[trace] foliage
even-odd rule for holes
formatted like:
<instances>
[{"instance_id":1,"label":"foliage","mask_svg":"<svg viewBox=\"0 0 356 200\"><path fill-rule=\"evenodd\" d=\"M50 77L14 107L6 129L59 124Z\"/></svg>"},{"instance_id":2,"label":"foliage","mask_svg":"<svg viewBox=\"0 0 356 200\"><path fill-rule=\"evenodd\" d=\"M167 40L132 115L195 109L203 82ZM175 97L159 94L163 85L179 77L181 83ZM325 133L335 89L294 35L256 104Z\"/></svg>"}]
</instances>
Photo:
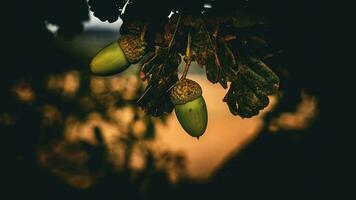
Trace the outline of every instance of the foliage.
<instances>
[{"instance_id":1,"label":"foliage","mask_svg":"<svg viewBox=\"0 0 356 200\"><path fill-rule=\"evenodd\" d=\"M153 116L160 116L173 110L173 106L169 99L169 89L178 79L177 69L181 61L180 55L185 55L184 60L188 69L191 62L196 61L201 67L205 67L207 79L212 83L218 83L225 89L229 88L224 100L227 104L232 114L244 117L252 117L269 104L268 96L277 92L279 85L279 78L269 67L263 59L274 56L276 50L271 49L264 34L267 25L258 15L254 15L248 12L248 3L238 2L225 12L221 12L223 0L218 4L211 1L196 1L188 3L184 1L175 1L171 5L158 0L156 5L160 5L160 12L153 14L152 18L143 17L147 14L147 9L139 10L150 6L142 1L137 0L129 3L123 16L124 23L121 30L121 34L137 34L148 26L147 40L152 47L148 53L150 56L142 62L142 79L149 81L145 91L138 103L147 113ZM100 15L101 7L97 5L98 1L90 0L89 4L98 17L104 21L108 19L107 14ZM123 6L126 1L116 1L115 6L119 5ZM172 16L168 18L167 11L172 11ZM207 4L212 5L211 9L204 8ZM159 22L151 20L160 18Z\"/></svg>"},{"instance_id":2,"label":"foliage","mask_svg":"<svg viewBox=\"0 0 356 200\"><path fill-rule=\"evenodd\" d=\"M45 91L47 76L74 69L86 73L87 63L66 63L64 54L53 49L53 40L57 36L78 33L81 29L83 21L88 20L88 7L85 0L35 1L4 1L4 10L9 11L3 13L5 25L3 31L6 36L5 46L4 75L0 84L2 100L0 117L2 138L4 173L3 179L5 192L14 190L19 192L9 194L15 198L24 194L41 198L92 198L109 197L126 199L139 199L140 192L144 192L146 199L179 199L186 197L210 198L214 196L230 196L254 198L296 195L301 198L310 197L310 191L316 197L336 190L330 182L334 177L325 166L340 166L333 157L321 155L320 152L328 152L331 143L325 141L334 141L335 137L327 137L330 127L325 124L335 124L328 115L321 115L311 129L303 131L283 131L283 133L263 134L269 130L264 129L259 137L247 147L244 154L234 155L220 167L217 174L206 184L190 182L178 185L178 189L174 191L154 167L146 167L149 178L133 182L130 172L112 172L103 177L93 189L82 191L70 188L38 166L38 141L48 142L44 135L54 140L62 134L62 125L52 125L50 130L39 126L43 121L41 105L52 104L58 107L64 116L74 114L84 116L89 109L83 109L74 98L69 101L56 93ZM293 112L300 99L301 89L321 98L322 87L328 91L328 98L322 98L322 107L328 106L328 114L339 107L331 108L333 98L330 98L330 89L335 85L335 81L319 79L321 71L326 72L326 63L320 61L330 62L330 59L321 59L325 55L318 42L327 31L319 32L319 23L330 21L318 17L318 10L322 5L317 1L259 1L255 0L239 1L215 0L214 5L214 12L205 12L206 16L227 15L237 7L244 9L248 5L259 8L255 13L247 9L243 14L269 14L261 19L274 19L261 27L259 17L238 17L232 22L239 29L252 36L252 32L264 32L267 24L269 30L271 21L275 26L272 32L273 48L279 45L288 53L271 57L252 56L273 67L283 84L283 93L276 108L265 117L265 123L284 112ZM156 30L163 30L167 16L171 10L159 5L157 0L133 1L152 4L143 9L135 3L129 4L124 15L119 16L125 21L121 33L135 32L129 21L157 21L151 24L147 39L153 43ZM19 82L32 86L36 93L34 102L27 103L19 102L11 89L14 83ZM48 22L59 26L59 31L55 34L50 33L45 26ZM54 166L63 166L71 170L66 163L54 157ZM194 5L199 1L191 0L187 5L193 10L198 11ZM83 96L88 93L89 88L79 89ZM85 78L87 74L83 76L81 87L87 86ZM117 17L121 13L108 9L106 13L113 12ZM142 180L146 183L143 189L138 183ZM95 157L89 163L99 164ZM93 158L98 151L88 152ZM185 40L179 39L181 46L185 46ZM125 1L118 1L120 9ZM106 0L96 0L97 2L105 4ZM174 6L173 1L163 0ZM97 113L105 109L96 108ZM283 69L279 59L283 60ZM323 43L328 45L330 39ZM149 129L155 128L150 124ZM265 54L261 51L258 55ZM331 48L325 48L326 52Z\"/></svg>"}]
</instances>

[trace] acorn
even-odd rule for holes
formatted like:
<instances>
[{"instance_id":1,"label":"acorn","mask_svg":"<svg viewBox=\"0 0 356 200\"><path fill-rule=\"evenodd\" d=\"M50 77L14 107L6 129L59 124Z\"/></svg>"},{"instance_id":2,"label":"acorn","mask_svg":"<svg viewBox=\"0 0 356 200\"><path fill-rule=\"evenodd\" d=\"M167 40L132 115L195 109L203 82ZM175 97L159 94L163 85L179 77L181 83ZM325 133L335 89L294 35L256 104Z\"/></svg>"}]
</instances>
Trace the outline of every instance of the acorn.
<instances>
[{"instance_id":1,"label":"acorn","mask_svg":"<svg viewBox=\"0 0 356 200\"><path fill-rule=\"evenodd\" d=\"M176 115L181 125L186 132L191 136L199 138L205 132L207 125L208 117L207 113L207 109L205 101L202 95L202 89L200 85L194 81L189 79L184 78L176 83L171 90L170 96L171 100L174 105Z\"/></svg>"},{"instance_id":2,"label":"acorn","mask_svg":"<svg viewBox=\"0 0 356 200\"><path fill-rule=\"evenodd\" d=\"M96 75L103 76L107 76L116 74L121 72L128 68L132 64L136 63L144 56L147 44L140 36L132 35L124 35L117 41L113 42L98 52L91 61L90 66L91 72Z\"/></svg>"}]
</instances>

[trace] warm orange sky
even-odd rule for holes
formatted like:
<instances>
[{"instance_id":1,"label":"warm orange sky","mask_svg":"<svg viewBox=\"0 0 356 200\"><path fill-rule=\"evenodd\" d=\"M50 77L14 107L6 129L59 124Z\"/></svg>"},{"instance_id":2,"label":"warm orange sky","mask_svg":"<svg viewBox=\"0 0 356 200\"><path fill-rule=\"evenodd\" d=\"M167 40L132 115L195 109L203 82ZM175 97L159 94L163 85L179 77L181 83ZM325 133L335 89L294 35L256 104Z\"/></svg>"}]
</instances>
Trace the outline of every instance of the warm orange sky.
<instances>
[{"instance_id":1,"label":"warm orange sky","mask_svg":"<svg viewBox=\"0 0 356 200\"><path fill-rule=\"evenodd\" d=\"M227 92L218 84L212 84L206 80L205 76L190 76L190 78L198 82L202 87L208 110L208 126L206 131L202 137L198 140L184 132L176 118L175 114L170 116L168 122L168 126L159 126L158 133L158 137L155 142L157 147L170 149L174 151L180 151L184 152L187 158L187 167L189 175L196 178L205 179L209 177L226 159L230 155L241 149L244 145L255 137L262 125L262 118L263 112L258 116L247 119L243 119L238 116L235 116L231 114L226 103L222 101L223 98ZM274 102L273 100L268 107L263 111L265 112L273 106Z\"/></svg>"},{"instance_id":2,"label":"warm orange sky","mask_svg":"<svg viewBox=\"0 0 356 200\"><path fill-rule=\"evenodd\" d=\"M154 151L159 152L169 151L182 153L186 158L186 165L189 177L195 178L203 180L209 178L214 172L226 159L226 158L240 150L243 146L254 138L257 134L262 125L262 115L271 108L275 102L272 97L270 105L259 115L251 118L243 119L230 113L227 105L222 100L227 91L217 84L211 84L204 76L194 75L187 77L198 82L202 87L208 110L208 125L205 133L199 140L187 134L180 125L174 113L168 117L167 124L157 124L157 131L155 140L148 144ZM118 132L117 125L103 121L98 115L94 114L88 118L88 123L68 129L66 136L69 141L74 141L78 139L84 139L89 141L93 141L92 126L98 125L102 128L105 139L112 150L113 157L120 158L120 153L113 142L122 133ZM125 108L117 111L112 111L113 118L118 118L120 124L128 124L132 117L132 112L130 108ZM117 166L120 167L120 161L117 161ZM144 156L137 154L137 157ZM140 161L140 158L133 159ZM113 85L123 85L123 83ZM125 132L125 128L121 131Z\"/></svg>"},{"instance_id":3,"label":"warm orange sky","mask_svg":"<svg viewBox=\"0 0 356 200\"><path fill-rule=\"evenodd\" d=\"M263 124L263 115L274 107L276 101L274 97L270 97L270 104L258 116L243 119L230 113L227 105L222 100L227 92L218 84L211 84L204 75L187 75L201 85L208 110L208 123L207 130L199 140L187 134L180 125L174 113L169 116L165 125L158 123L156 137L151 141L141 140L144 146L151 149L158 158L165 151L185 155L187 175L191 178L204 181L208 179L225 161L238 152L256 137ZM132 107L117 108L109 107L106 114L114 121L107 121L98 113L91 113L87 118L86 122L80 122L74 118L65 119L66 130L64 135L64 139L53 151L64 152L63 156L68 157L65 152L66 144L72 144L84 140L91 144L95 145L97 142L93 133L93 127L99 127L102 131L104 141L109 150L109 158L118 170L123 167L123 146L118 142L120 137L125 137L129 127L133 120L134 112ZM302 93L302 102L295 113L285 113L272 121L271 130L284 129L304 129L316 115L316 102L315 98ZM102 90L119 91L126 91L123 97L131 98L139 81L136 76L130 74L104 79L92 78L91 91L94 95ZM80 75L76 72L69 72L61 78L49 78L49 87L63 88L64 96L74 94L80 85ZM134 169L139 170L145 162L145 156L143 151L135 150L130 165ZM68 183L75 185L71 180L80 182L79 187L83 186L81 180L86 180L84 185L89 186L93 180L89 175L68 175ZM53 106L47 105L43 107L44 117L51 118L60 116L60 112ZM138 123L132 129L139 134L143 134L145 130L145 123ZM29 92L22 87L14 87L14 92L21 98ZM39 156L44 161L52 155L49 151ZM175 172L170 170L169 174L173 177ZM105 102L110 104L109 99ZM142 111L141 115L146 115ZM63 177L64 175L56 174Z\"/></svg>"}]
</instances>

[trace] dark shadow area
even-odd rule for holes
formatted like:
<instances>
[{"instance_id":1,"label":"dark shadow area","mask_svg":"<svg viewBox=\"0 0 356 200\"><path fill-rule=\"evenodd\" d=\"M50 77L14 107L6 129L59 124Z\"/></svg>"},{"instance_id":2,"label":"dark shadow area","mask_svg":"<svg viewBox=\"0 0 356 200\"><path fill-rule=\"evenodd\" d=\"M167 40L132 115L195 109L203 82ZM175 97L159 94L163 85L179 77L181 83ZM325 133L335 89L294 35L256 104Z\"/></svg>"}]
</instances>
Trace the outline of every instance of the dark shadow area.
<instances>
[{"instance_id":1,"label":"dark shadow area","mask_svg":"<svg viewBox=\"0 0 356 200\"><path fill-rule=\"evenodd\" d=\"M266 199L274 198L295 199L319 199L326 196L334 189L331 182L336 178L329 167L335 165L325 154L329 148L330 137L327 125L334 122L325 112L330 104L322 92L331 84L320 75L322 51L321 46L320 29L318 25L320 4L307 1L269 3L265 1L251 1L252 5L268 19L271 28L267 33L274 45L286 51L280 57L269 60L274 70L280 77L283 94L275 110L265 117L265 124L283 112L294 112L301 99L300 95L302 91L318 98L318 114L312 125L306 130L281 131L271 134L267 125L260 135L240 153L231 157L207 183L194 182L185 176L177 185L170 184L167 172L156 168L157 162L163 162L165 167L171 163L179 169L184 169L184 156L169 152L157 158L149 150L145 155L145 166L139 173L135 173L125 163L121 171L117 171L108 158L108 150L99 127L93 127L93 144L84 140L76 143L58 143L59 139L64 138L66 119L71 117L80 122L86 120L91 112L102 113L104 117L111 97L115 99L113 105L119 108L128 106L134 110L134 121L143 120L147 131L143 136L137 137L129 127L127 137L118 139L118 143L124 148L123 160L127 163L134 147L140 140L150 140L154 138L155 126L152 119L141 115L135 103L139 95L128 98L119 93L108 95L104 91L97 96L92 91L87 59L73 57L57 46L57 37L46 28L47 23L59 25L58 34L65 38L71 38L82 31L84 21L88 19L89 8L85 0L67 1L13 1L5 7L13 11L3 19L6 23L2 29L6 37L6 52L2 68L2 78L0 82L0 94L1 98L0 115L1 150L2 154L2 190L9 192L14 200L24 195L29 198L46 199L135 199ZM80 75L80 86L73 95L65 96L61 89L48 89L49 77L65 76L68 71ZM72 186L62 179L68 174L62 174L61 169L72 175L81 175L95 182L89 187L80 188ZM165 7L154 6L150 13L167 13ZM114 21L116 14L103 17L107 20ZM43 153L43 163L40 152L46 152L55 157L48 158ZM143 85L137 85L136 93L142 93ZM56 152L56 146L65 148L65 152ZM77 163L76 156L87 158ZM72 160L68 163L60 163L63 158ZM227 7L226 0L220 7ZM157 14L152 19L162 17ZM43 166L50 166L53 171ZM52 113L47 116L46 111Z\"/></svg>"}]
</instances>

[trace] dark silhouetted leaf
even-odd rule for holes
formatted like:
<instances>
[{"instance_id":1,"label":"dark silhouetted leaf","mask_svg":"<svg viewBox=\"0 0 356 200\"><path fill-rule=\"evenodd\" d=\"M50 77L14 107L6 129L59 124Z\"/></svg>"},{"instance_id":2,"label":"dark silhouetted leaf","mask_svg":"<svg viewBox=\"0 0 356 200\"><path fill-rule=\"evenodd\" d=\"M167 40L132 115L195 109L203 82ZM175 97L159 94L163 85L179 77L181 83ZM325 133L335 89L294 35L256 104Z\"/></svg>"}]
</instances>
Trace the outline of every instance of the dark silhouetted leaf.
<instances>
[{"instance_id":1,"label":"dark silhouetted leaf","mask_svg":"<svg viewBox=\"0 0 356 200\"><path fill-rule=\"evenodd\" d=\"M224 99L227 103L232 114L241 116L242 117L251 117L257 115L259 111L266 107L269 103L268 95L272 94L276 92L279 86L279 79L269 67L259 59L254 58L250 60L249 65L243 64L241 63L239 66L239 72L235 81L231 83L229 90L227 94Z\"/></svg>"},{"instance_id":2,"label":"dark silhouetted leaf","mask_svg":"<svg viewBox=\"0 0 356 200\"><path fill-rule=\"evenodd\" d=\"M207 78L208 80L213 83L217 83L219 80L219 70L216 65L215 61L215 57L214 54L209 52L207 57L206 60L206 65L205 63Z\"/></svg>"},{"instance_id":3,"label":"dark silhouetted leaf","mask_svg":"<svg viewBox=\"0 0 356 200\"><path fill-rule=\"evenodd\" d=\"M210 82L215 83L219 82L224 88L227 88L227 82L235 79L237 72L236 60L234 55L228 46L228 45L222 38L212 35L207 29L202 20L197 20L196 23L197 25L194 27L193 34L192 46L195 57L195 59L200 65L205 66L207 78Z\"/></svg>"},{"instance_id":4,"label":"dark silhouetted leaf","mask_svg":"<svg viewBox=\"0 0 356 200\"><path fill-rule=\"evenodd\" d=\"M250 11L239 9L237 10L236 10L234 15L232 15L233 22L234 26L239 27L237 28L242 28L254 26L264 24L264 22L262 18L255 13L253 13L250 9Z\"/></svg>"},{"instance_id":5,"label":"dark silhouetted leaf","mask_svg":"<svg viewBox=\"0 0 356 200\"><path fill-rule=\"evenodd\" d=\"M83 30L83 22L89 20L89 11L88 6L86 0L78 0L74 1L70 0L63 0L61 1L42 1L45 5L45 9L44 9L46 17L46 22L48 23L57 25L58 29L57 33L62 36L71 37L79 33Z\"/></svg>"},{"instance_id":6,"label":"dark silhouetted leaf","mask_svg":"<svg viewBox=\"0 0 356 200\"><path fill-rule=\"evenodd\" d=\"M116 21L121 13L120 8L122 8L126 2L126 0L89 0L88 3L89 7L90 5L90 10L94 12L94 15L102 21L107 21L111 23Z\"/></svg>"},{"instance_id":7,"label":"dark silhouetted leaf","mask_svg":"<svg viewBox=\"0 0 356 200\"><path fill-rule=\"evenodd\" d=\"M143 80L147 80L148 84L144 92L144 93L138 101L138 103L147 114L154 116L160 116L165 113L171 113L174 107L170 100L170 89L178 80L177 69L182 60L178 52L177 47L178 43L174 42L176 34L180 24L181 17L180 14L178 18L171 19L169 24L165 30L165 35L166 41L161 44L163 46L156 46L153 54L151 50L148 54L153 56L148 58L143 62L141 72Z\"/></svg>"},{"instance_id":8,"label":"dark silhouetted leaf","mask_svg":"<svg viewBox=\"0 0 356 200\"><path fill-rule=\"evenodd\" d=\"M143 72L148 83L144 93L138 102L138 105L141 106L146 113L153 116L160 116L165 113L171 113L174 107L170 100L169 90L178 80L177 69L181 61L181 58L177 52L170 52L168 48L157 47L156 50L155 55L143 65L142 72Z\"/></svg>"}]
</instances>

